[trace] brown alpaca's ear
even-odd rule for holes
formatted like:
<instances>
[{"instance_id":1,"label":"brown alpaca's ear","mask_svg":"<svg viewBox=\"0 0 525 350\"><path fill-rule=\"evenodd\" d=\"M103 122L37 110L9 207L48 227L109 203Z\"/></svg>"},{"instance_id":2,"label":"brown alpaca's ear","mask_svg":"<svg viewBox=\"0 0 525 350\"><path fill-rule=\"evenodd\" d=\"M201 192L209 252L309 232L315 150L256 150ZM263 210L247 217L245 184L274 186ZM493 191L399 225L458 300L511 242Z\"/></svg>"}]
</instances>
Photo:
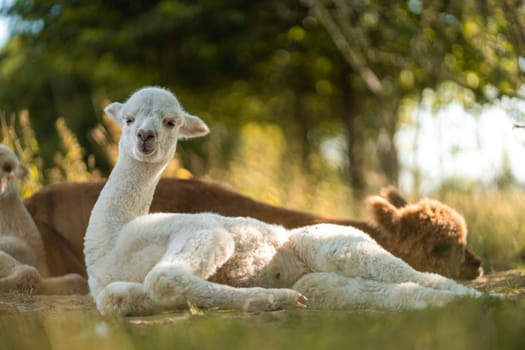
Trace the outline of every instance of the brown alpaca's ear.
<instances>
[{"instance_id":1,"label":"brown alpaca's ear","mask_svg":"<svg viewBox=\"0 0 525 350\"><path fill-rule=\"evenodd\" d=\"M383 197L389 202L397 208L401 208L407 205L408 203L396 188L392 186L387 186L389 187L383 188L380 192L381 196Z\"/></svg>"},{"instance_id":2,"label":"brown alpaca's ear","mask_svg":"<svg viewBox=\"0 0 525 350\"><path fill-rule=\"evenodd\" d=\"M372 196L367 198L367 203L368 209L372 217L373 222L381 228L384 232L392 235L396 234L400 219L399 211L396 207L383 198L379 196Z\"/></svg>"},{"instance_id":3,"label":"brown alpaca's ear","mask_svg":"<svg viewBox=\"0 0 525 350\"><path fill-rule=\"evenodd\" d=\"M25 165L20 163L20 164L17 165L15 172L16 177L20 180L24 180L28 177L30 172L29 168Z\"/></svg>"}]
</instances>

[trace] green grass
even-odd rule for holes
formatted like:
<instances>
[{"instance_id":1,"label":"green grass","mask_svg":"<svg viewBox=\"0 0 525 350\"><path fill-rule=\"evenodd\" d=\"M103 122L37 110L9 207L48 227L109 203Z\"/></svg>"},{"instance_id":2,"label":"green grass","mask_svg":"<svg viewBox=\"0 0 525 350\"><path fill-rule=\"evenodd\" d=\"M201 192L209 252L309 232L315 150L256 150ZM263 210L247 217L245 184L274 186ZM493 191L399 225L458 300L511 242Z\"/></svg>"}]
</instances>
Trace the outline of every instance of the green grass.
<instances>
[{"instance_id":1,"label":"green grass","mask_svg":"<svg viewBox=\"0 0 525 350\"><path fill-rule=\"evenodd\" d=\"M201 350L240 349L258 350L263 349L340 349L344 348L379 349L519 349L525 348L525 299L505 300L482 299L457 301L444 307L415 311L390 313L367 311L336 311L290 310L249 315L231 311L206 311L198 314L182 313L169 313L148 317L121 319L111 319L100 317L92 307L88 310L30 312L8 312L0 315L0 339L1 349L73 349L77 350L132 349L197 349Z\"/></svg>"}]
</instances>

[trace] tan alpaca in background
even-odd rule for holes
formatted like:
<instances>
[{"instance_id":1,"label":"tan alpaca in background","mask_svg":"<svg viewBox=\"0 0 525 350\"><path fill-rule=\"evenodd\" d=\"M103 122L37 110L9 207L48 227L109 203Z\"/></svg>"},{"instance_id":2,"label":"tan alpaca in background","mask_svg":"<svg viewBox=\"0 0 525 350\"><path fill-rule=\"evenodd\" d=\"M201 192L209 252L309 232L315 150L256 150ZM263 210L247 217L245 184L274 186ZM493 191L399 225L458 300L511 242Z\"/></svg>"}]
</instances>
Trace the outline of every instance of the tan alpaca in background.
<instances>
[{"instance_id":1,"label":"tan alpaca in background","mask_svg":"<svg viewBox=\"0 0 525 350\"><path fill-rule=\"evenodd\" d=\"M0 144L0 291L5 292L9 291L28 292L43 294L60 294L87 293L87 285L84 279L79 274L73 274L57 277L47 277L49 274L44 247L40 234L18 193L17 181L26 178L28 170L8 147Z\"/></svg>"}]
</instances>

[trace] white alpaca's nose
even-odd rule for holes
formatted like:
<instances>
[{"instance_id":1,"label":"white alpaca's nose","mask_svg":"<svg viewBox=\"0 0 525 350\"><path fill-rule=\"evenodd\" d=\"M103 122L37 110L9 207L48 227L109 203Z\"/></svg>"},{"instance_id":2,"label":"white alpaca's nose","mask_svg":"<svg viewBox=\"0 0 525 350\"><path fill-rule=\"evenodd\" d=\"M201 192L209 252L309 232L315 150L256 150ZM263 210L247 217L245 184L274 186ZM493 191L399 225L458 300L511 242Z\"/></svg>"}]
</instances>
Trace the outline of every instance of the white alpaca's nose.
<instances>
[{"instance_id":1,"label":"white alpaca's nose","mask_svg":"<svg viewBox=\"0 0 525 350\"><path fill-rule=\"evenodd\" d=\"M154 140L156 136L154 131L150 130L139 129L137 133L137 137L143 142L152 141Z\"/></svg>"},{"instance_id":2,"label":"white alpaca's nose","mask_svg":"<svg viewBox=\"0 0 525 350\"><path fill-rule=\"evenodd\" d=\"M146 155L150 154L155 150L156 146L157 135L153 130L149 129L139 129L137 132L137 142L139 149L142 153Z\"/></svg>"}]
</instances>

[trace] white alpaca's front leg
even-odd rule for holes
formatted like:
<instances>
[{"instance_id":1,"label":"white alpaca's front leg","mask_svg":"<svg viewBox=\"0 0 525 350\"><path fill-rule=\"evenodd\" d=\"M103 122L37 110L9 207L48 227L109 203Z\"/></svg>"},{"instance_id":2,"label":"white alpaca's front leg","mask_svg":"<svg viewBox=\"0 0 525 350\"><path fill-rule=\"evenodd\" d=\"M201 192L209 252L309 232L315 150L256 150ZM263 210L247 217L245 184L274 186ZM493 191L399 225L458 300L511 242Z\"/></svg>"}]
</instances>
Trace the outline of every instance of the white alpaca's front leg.
<instances>
[{"instance_id":1,"label":"white alpaca's front leg","mask_svg":"<svg viewBox=\"0 0 525 350\"><path fill-rule=\"evenodd\" d=\"M393 283L413 282L425 287L449 291L459 295L479 296L483 294L437 274L420 272L415 270L405 262L389 253L366 234L352 227L325 224L310 226L294 230L290 239L298 254L313 272L335 272L348 277L359 277L365 279Z\"/></svg>"},{"instance_id":2,"label":"white alpaca's front leg","mask_svg":"<svg viewBox=\"0 0 525 350\"><path fill-rule=\"evenodd\" d=\"M166 253L161 260L146 276L144 284L148 294L158 307L165 308L175 308L184 306L190 303L203 307L229 307L249 311L272 310L302 305L304 298L296 290L286 289L238 288L218 283L207 281L221 266L233 256L235 249L235 244L230 234L225 230L217 230L211 231L205 230L186 236L180 236L173 239Z\"/></svg>"},{"instance_id":3,"label":"white alpaca's front leg","mask_svg":"<svg viewBox=\"0 0 525 350\"><path fill-rule=\"evenodd\" d=\"M411 309L420 309L432 306L442 306L459 297L455 293L449 291L427 288L411 282L399 283L393 283L367 280L360 278L350 278L331 272L306 274L294 284L293 288L305 295L308 299L308 307L316 309L370 309L390 311L395 311Z\"/></svg>"},{"instance_id":4,"label":"white alpaca's front leg","mask_svg":"<svg viewBox=\"0 0 525 350\"><path fill-rule=\"evenodd\" d=\"M162 265L154 268L148 276L145 282L149 294L156 304L163 309L181 308L193 303L200 307L216 307L233 308L245 311L269 311L292 307L303 307L306 300L299 292L291 289L259 288L260 287L240 288L208 281L190 273L185 267L173 265Z\"/></svg>"}]
</instances>

